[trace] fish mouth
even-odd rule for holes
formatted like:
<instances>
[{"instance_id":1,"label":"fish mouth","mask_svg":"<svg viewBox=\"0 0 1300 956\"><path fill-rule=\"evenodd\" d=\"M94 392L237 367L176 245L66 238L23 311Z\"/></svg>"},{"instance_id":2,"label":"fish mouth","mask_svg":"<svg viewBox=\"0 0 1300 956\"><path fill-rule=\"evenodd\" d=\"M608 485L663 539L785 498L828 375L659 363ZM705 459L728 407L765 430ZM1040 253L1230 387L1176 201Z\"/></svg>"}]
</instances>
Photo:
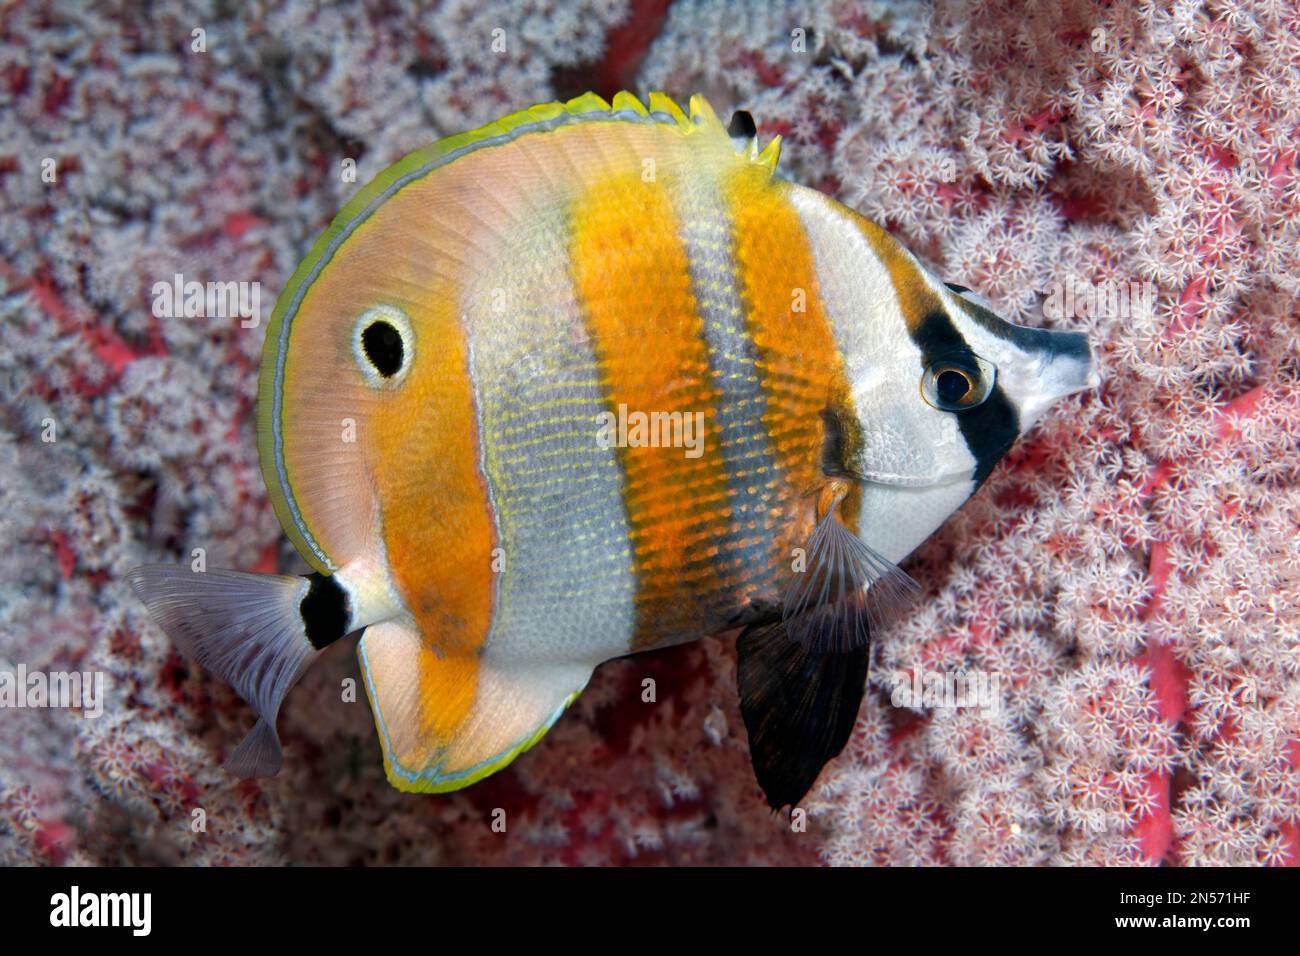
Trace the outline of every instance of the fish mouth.
<instances>
[{"instance_id":1,"label":"fish mouth","mask_svg":"<svg viewBox=\"0 0 1300 956\"><path fill-rule=\"evenodd\" d=\"M1058 363L1064 362L1066 366L1062 377L1065 381L1078 383L1067 394L1072 394L1079 391L1095 389L1101 384L1101 376L1089 338L1085 333L1056 333L1067 340L1054 361Z\"/></svg>"},{"instance_id":2,"label":"fish mouth","mask_svg":"<svg viewBox=\"0 0 1300 956\"><path fill-rule=\"evenodd\" d=\"M1098 387L1101 379L1089 339L1085 333L1052 331L1041 347L1040 359L1034 372L1030 377L1032 384L1028 394L1020 399L1020 430L1022 434L1040 419L1053 404L1067 396Z\"/></svg>"},{"instance_id":3,"label":"fish mouth","mask_svg":"<svg viewBox=\"0 0 1300 956\"><path fill-rule=\"evenodd\" d=\"M1037 362L1029 378L1038 393L1031 405L1029 418L1033 419L1054 401L1077 392L1098 387L1101 379L1089 338L1086 333L1022 326L1003 319L966 290L962 290L955 298L967 316L996 337L1010 343L1023 353L1037 357Z\"/></svg>"},{"instance_id":4,"label":"fish mouth","mask_svg":"<svg viewBox=\"0 0 1300 956\"><path fill-rule=\"evenodd\" d=\"M1102 382L1089 337L1083 332L1053 331L1047 333L1047 337L1041 349L1041 358L1035 371L1035 379L1044 383L1046 392L1053 401L1081 391L1097 388Z\"/></svg>"},{"instance_id":5,"label":"fish mouth","mask_svg":"<svg viewBox=\"0 0 1300 956\"><path fill-rule=\"evenodd\" d=\"M1056 377L1064 386L1073 382L1075 391L1094 387L1101 384L1101 377L1097 371L1097 364L1092 352L1092 344L1084 332L1058 332L1054 330L1044 330L1048 333L1040 347L1039 375Z\"/></svg>"}]
</instances>

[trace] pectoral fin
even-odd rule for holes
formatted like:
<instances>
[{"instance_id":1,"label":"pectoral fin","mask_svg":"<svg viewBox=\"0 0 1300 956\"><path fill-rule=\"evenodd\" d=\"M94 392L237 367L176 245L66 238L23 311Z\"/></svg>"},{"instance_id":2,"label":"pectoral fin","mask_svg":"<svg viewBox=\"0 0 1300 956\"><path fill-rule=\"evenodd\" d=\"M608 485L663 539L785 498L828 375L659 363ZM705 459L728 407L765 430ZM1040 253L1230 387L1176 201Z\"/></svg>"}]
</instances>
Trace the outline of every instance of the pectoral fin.
<instances>
[{"instance_id":1,"label":"pectoral fin","mask_svg":"<svg viewBox=\"0 0 1300 956\"><path fill-rule=\"evenodd\" d=\"M848 488L842 481L832 481L825 490L819 508L820 518L806 546L806 567L795 573L783 598L782 619L790 638L804 647L819 653L853 651L867 647L872 627L878 628L898 614L919 593L919 587L905 572L873 550L841 522L837 508Z\"/></svg>"}]
</instances>

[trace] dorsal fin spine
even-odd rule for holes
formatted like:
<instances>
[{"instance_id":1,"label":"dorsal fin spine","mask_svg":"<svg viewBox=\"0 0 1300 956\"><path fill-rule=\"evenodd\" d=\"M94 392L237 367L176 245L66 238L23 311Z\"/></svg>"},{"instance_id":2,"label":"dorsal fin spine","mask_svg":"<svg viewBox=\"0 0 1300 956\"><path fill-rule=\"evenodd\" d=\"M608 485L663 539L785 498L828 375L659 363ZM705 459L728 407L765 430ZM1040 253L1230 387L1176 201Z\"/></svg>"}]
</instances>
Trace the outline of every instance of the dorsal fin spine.
<instances>
[{"instance_id":1,"label":"dorsal fin spine","mask_svg":"<svg viewBox=\"0 0 1300 956\"><path fill-rule=\"evenodd\" d=\"M662 92L656 91L648 93L650 113L663 113L673 118L679 126L688 127L690 123L688 117L672 99Z\"/></svg>"},{"instance_id":2,"label":"dorsal fin spine","mask_svg":"<svg viewBox=\"0 0 1300 956\"><path fill-rule=\"evenodd\" d=\"M590 112L612 112L610 104L598 95L592 92L588 92L567 101L564 105L564 110L571 114L576 114Z\"/></svg>"},{"instance_id":3,"label":"dorsal fin spine","mask_svg":"<svg viewBox=\"0 0 1300 956\"><path fill-rule=\"evenodd\" d=\"M626 91L621 91L614 95L612 103L612 112L619 112L627 109L644 117L649 115L645 106L636 96Z\"/></svg>"},{"instance_id":4,"label":"dorsal fin spine","mask_svg":"<svg viewBox=\"0 0 1300 956\"><path fill-rule=\"evenodd\" d=\"M690 118L694 125L707 126L724 134L727 132L711 106L701 94L693 94L689 100Z\"/></svg>"},{"instance_id":5,"label":"dorsal fin spine","mask_svg":"<svg viewBox=\"0 0 1300 956\"><path fill-rule=\"evenodd\" d=\"M767 167L769 171L775 171L776 166L779 159L780 153L781 136L777 134L754 159L755 162Z\"/></svg>"}]
</instances>

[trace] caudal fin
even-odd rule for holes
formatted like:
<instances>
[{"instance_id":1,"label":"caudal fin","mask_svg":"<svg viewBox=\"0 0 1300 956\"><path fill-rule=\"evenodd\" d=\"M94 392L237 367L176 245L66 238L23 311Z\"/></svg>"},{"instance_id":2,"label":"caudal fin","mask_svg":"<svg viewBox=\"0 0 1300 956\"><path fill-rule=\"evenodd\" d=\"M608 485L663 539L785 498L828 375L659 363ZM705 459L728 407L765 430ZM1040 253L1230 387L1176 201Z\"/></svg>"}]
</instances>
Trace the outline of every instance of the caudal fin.
<instances>
[{"instance_id":1,"label":"caudal fin","mask_svg":"<svg viewBox=\"0 0 1300 956\"><path fill-rule=\"evenodd\" d=\"M275 723L282 701L319 652L307 638L301 606L311 587L308 578L218 570L194 572L183 566L151 565L133 569L126 578L155 620L186 655L228 682L257 712L260 719L225 764L227 770L241 777L272 776L279 771L283 758Z\"/></svg>"}]
</instances>

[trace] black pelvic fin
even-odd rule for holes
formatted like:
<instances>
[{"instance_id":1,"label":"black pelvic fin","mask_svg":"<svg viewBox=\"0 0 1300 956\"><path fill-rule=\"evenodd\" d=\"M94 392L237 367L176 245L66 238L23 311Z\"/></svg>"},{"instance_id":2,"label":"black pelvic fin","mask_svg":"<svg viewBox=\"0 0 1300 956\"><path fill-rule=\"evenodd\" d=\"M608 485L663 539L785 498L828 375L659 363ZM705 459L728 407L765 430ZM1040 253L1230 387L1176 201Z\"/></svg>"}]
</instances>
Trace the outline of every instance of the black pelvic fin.
<instances>
[{"instance_id":1,"label":"black pelvic fin","mask_svg":"<svg viewBox=\"0 0 1300 956\"><path fill-rule=\"evenodd\" d=\"M738 639L738 687L742 714L748 733L751 759L758 782L773 810L797 805L813 784L824 765L844 748L855 724L868 673L869 646L838 653L819 653L789 638L783 624L749 627Z\"/></svg>"}]
</instances>

